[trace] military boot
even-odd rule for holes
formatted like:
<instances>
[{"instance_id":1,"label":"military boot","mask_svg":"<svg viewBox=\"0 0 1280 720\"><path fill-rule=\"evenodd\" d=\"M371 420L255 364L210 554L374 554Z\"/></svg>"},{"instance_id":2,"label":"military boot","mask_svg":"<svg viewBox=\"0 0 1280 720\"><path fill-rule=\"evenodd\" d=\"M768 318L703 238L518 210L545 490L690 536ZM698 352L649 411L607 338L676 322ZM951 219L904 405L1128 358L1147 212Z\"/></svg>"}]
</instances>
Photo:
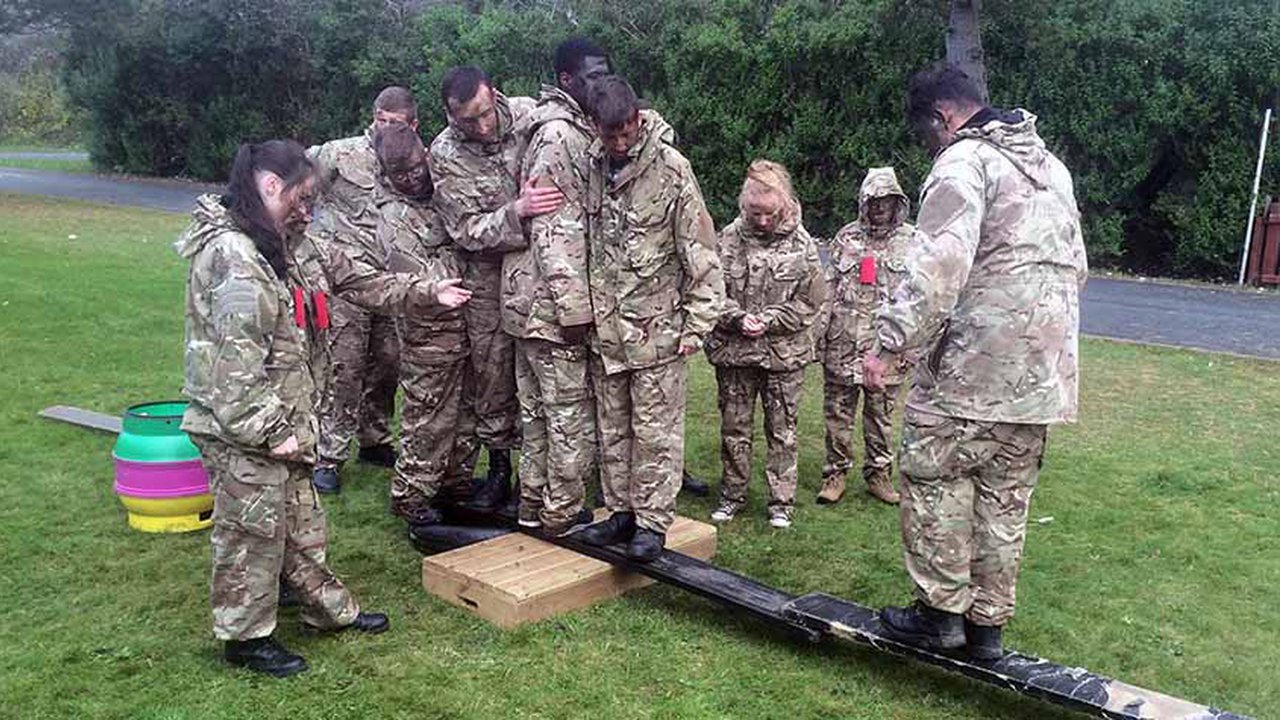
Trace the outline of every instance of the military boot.
<instances>
[{"instance_id":1,"label":"military boot","mask_svg":"<svg viewBox=\"0 0 1280 720\"><path fill-rule=\"evenodd\" d=\"M897 641L932 650L953 650L965 646L966 641L963 617L961 614L945 612L918 602L913 606L900 608L894 607L883 608L879 615L885 636Z\"/></svg>"},{"instance_id":2,"label":"military boot","mask_svg":"<svg viewBox=\"0 0 1280 720\"><path fill-rule=\"evenodd\" d=\"M594 515L591 510L583 508L573 517L561 524L551 524L539 523L539 533L547 537L562 537L584 529L594 521Z\"/></svg>"},{"instance_id":3,"label":"military boot","mask_svg":"<svg viewBox=\"0 0 1280 720\"><path fill-rule=\"evenodd\" d=\"M588 526L574 536L588 544L598 546L605 546L623 542L629 542L636 533L635 515L631 512L615 512L605 520Z\"/></svg>"},{"instance_id":4,"label":"military boot","mask_svg":"<svg viewBox=\"0 0 1280 720\"><path fill-rule=\"evenodd\" d=\"M302 657L291 653L271 637L271 636L243 641L226 640L224 647L224 658L228 663L280 678L287 677L307 670L307 664Z\"/></svg>"},{"instance_id":5,"label":"military boot","mask_svg":"<svg viewBox=\"0 0 1280 720\"><path fill-rule=\"evenodd\" d=\"M846 481L843 474L833 474L825 477L817 499L817 504L833 504L839 502L842 498L846 490Z\"/></svg>"},{"instance_id":6,"label":"military boot","mask_svg":"<svg viewBox=\"0 0 1280 720\"><path fill-rule=\"evenodd\" d=\"M870 495L887 504L896 505L900 503L900 495L886 475L874 475L867 480L867 491Z\"/></svg>"},{"instance_id":7,"label":"military boot","mask_svg":"<svg viewBox=\"0 0 1280 720\"><path fill-rule=\"evenodd\" d=\"M411 526L438 524L443 521L443 514L425 499L420 497L413 496L392 500L391 513L402 518Z\"/></svg>"},{"instance_id":8,"label":"military boot","mask_svg":"<svg viewBox=\"0 0 1280 720\"><path fill-rule=\"evenodd\" d=\"M976 625L966 619L964 623L967 654L972 658L983 661L995 661L1003 657L1004 653L1002 645L1002 626L984 626Z\"/></svg>"},{"instance_id":9,"label":"military boot","mask_svg":"<svg viewBox=\"0 0 1280 720\"><path fill-rule=\"evenodd\" d=\"M643 528L637 528L626 550L627 557L635 562L648 563L656 559L661 555L665 542L665 534Z\"/></svg>"},{"instance_id":10,"label":"military boot","mask_svg":"<svg viewBox=\"0 0 1280 720\"><path fill-rule=\"evenodd\" d=\"M488 451L489 467L488 472L482 484L469 504L476 509L485 512L495 512L506 504L511 496L510 480L512 475L512 469L510 455L510 450L490 447Z\"/></svg>"},{"instance_id":11,"label":"military boot","mask_svg":"<svg viewBox=\"0 0 1280 720\"><path fill-rule=\"evenodd\" d=\"M318 467L314 470L312 483L318 493L325 494L336 494L340 492L340 483L337 469L332 467Z\"/></svg>"},{"instance_id":12,"label":"military boot","mask_svg":"<svg viewBox=\"0 0 1280 720\"><path fill-rule=\"evenodd\" d=\"M359 462L385 468L394 468L396 461L396 452L390 443L383 443L378 445L363 447L359 449L357 458Z\"/></svg>"},{"instance_id":13,"label":"military boot","mask_svg":"<svg viewBox=\"0 0 1280 720\"><path fill-rule=\"evenodd\" d=\"M697 497L707 497L710 492L710 487L706 482L692 475L685 471L682 475L682 482L680 491Z\"/></svg>"}]
</instances>

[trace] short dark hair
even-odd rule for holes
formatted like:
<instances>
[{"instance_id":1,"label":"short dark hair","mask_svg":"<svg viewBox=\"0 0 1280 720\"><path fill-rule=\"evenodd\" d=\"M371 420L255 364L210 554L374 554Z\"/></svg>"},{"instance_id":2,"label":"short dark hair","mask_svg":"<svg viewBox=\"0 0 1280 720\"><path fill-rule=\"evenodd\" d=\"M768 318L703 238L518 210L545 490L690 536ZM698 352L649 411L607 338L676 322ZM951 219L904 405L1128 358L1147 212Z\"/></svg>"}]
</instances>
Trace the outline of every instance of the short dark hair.
<instances>
[{"instance_id":1,"label":"short dark hair","mask_svg":"<svg viewBox=\"0 0 1280 720\"><path fill-rule=\"evenodd\" d=\"M953 64L939 63L912 76L909 82L906 97L906 113L908 122L915 126L928 120L933 114L939 101L950 101L968 105L976 105L981 106L985 103L982 92L974 80Z\"/></svg>"},{"instance_id":2,"label":"short dark hair","mask_svg":"<svg viewBox=\"0 0 1280 720\"><path fill-rule=\"evenodd\" d=\"M579 72L585 58L594 57L603 57L608 63L609 57L607 52L589 38L578 36L567 39L556 48L553 63L557 77L562 73L574 75Z\"/></svg>"},{"instance_id":3,"label":"short dark hair","mask_svg":"<svg viewBox=\"0 0 1280 720\"><path fill-rule=\"evenodd\" d=\"M379 93L374 102L375 110L405 115L410 122L417 120L417 104L410 90L401 86L389 86Z\"/></svg>"},{"instance_id":4,"label":"short dark hair","mask_svg":"<svg viewBox=\"0 0 1280 720\"><path fill-rule=\"evenodd\" d=\"M408 125L396 123L387 125L377 130L374 135L374 149L380 164L384 172L391 172L404 168L415 148L422 148L423 144L419 135Z\"/></svg>"},{"instance_id":5,"label":"short dark hair","mask_svg":"<svg viewBox=\"0 0 1280 720\"><path fill-rule=\"evenodd\" d=\"M610 75L603 78L593 85L590 94L589 111L594 120L603 128L616 128L631 121L640 108L640 103L633 89L625 79L618 75Z\"/></svg>"},{"instance_id":6,"label":"short dark hair","mask_svg":"<svg viewBox=\"0 0 1280 720\"><path fill-rule=\"evenodd\" d=\"M476 66L458 66L447 71L442 80L441 89L441 99L446 109L450 109L450 103L461 104L471 100L475 97L481 86L491 87L491 81L485 72Z\"/></svg>"}]
</instances>

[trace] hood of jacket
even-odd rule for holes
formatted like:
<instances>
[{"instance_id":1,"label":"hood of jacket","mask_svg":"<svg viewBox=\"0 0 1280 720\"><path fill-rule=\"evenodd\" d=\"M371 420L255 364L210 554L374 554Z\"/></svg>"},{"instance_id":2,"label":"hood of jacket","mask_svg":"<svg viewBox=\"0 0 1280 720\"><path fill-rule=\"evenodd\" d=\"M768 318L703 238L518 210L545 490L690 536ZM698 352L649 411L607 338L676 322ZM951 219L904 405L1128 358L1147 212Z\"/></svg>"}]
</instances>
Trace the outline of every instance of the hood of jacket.
<instances>
[{"instance_id":1,"label":"hood of jacket","mask_svg":"<svg viewBox=\"0 0 1280 720\"><path fill-rule=\"evenodd\" d=\"M860 187L859 202L859 219L865 226L870 227L868 216L869 204L871 200L886 197L896 197L899 202L892 221L889 227L898 227L906 221L909 210L909 201L898 180L894 168L890 167L870 168Z\"/></svg>"},{"instance_id":2,"label":"hood of jacket","mask_svg":"<svg viewBox=\"0 0 1280 720\"><path fill-rule=\"evenodd\" d=\"M195 255L212 239L226 232L242 232L232 218L226 207L222 204L220 194L205 194L198 197L195 208L192 212L192 220L174 244L174 249L181 257L189 259Z\"/></svg>"},{"instance_id":3,"label":"hood of jacket","mask_svg":"<svg viewBox=\"0 0 1280 720\"><path fill-rule=\"evenodd\" d=\"M989 145L1003 155L1038 188L1043 189L1050 186L1051 168L1047 149L1036 129L1036 116L1023 108L1010 111L996 111L993 118L977 127L965 127L958 131L953 146L963 140L970 139Z\"/></svg>"}]
</instances>

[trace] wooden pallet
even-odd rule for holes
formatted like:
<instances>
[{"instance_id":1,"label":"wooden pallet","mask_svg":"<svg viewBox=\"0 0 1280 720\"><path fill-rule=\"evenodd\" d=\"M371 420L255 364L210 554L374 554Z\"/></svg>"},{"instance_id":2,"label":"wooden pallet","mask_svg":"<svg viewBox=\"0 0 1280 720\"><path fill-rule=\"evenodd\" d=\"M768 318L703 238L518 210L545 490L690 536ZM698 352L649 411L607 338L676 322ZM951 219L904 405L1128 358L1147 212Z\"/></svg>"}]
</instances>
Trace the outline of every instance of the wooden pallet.
<instances>
[{"instance_id":1,"label":"wooden pallet","mask_svg":"<svg viewBox=\"0 0 1280 720\"><path fill-rule=\"evenodd\" d=\"M471 611L501 627L509 628L540 620L596 603L653 583L652 579L521 533L513 533L423 559L422 569L423 585L426 590L452 604ZM667 548L704 560L713 558L716 548L716 529L711 525L678 516L667 536Z\"/></svg>"}]
</instances>

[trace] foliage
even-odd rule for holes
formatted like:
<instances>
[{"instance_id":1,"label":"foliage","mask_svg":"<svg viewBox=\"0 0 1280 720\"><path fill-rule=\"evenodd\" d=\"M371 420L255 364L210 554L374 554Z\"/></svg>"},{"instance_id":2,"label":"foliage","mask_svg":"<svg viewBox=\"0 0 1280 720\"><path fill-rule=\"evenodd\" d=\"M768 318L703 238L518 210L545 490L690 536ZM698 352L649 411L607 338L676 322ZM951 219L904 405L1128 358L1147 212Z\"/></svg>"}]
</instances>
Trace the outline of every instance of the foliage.
<instances>
[{"instance_id":1,"label":"foliage","mask_svg":"<svg viewBox=\"0 0 1280 720\"><path fill-rule=\"evenodd\" d=\"M0 37L0 136L6 143L64 146L78 143L82 134L80 112L73 106L61 80L63 62L57 36L45 33L22 36Z\"/></svg>"},{"instance_id":2,"label":"foliage","mask_svg":"<svg viewBox=\"0 0 1280 720\"><path fill-rule=\"evenodd\" d=\"M367 121L367 105L382 84L409 83L421 100L426 134L443 126L436 90L443 71L457 63L480 64L510 94L532 93L550 77L550 51L569 33L589 34L611 49L616 65L673 125L699 176L718 223L731 219L743 167L758 155L790 165L806 205L806 224L827 236L856 215L858 185L867 167L895 164L907 188L917 187L929 165L901 122L901 95L909 74L943 55L946 0L646 0L509 0L505 2L388 2L384 0L125 0L92 13L72 31L71 86L93 117L93 156L100 165L138 172L220 177L238 141L287 134L308 142L354 133ZM983 30L993 102L1035 111L1045 139L1074 172L1093 264L1142 272L1215 278L1233 275L1251 182L1261 110L1280 81L1280 19L1271 0L1207 3L1202 0L1075 0L1051 4L987 0ZM1273 152L1264 187L1280 195L1280 161Z\"/></svg>"}]
</instances>

